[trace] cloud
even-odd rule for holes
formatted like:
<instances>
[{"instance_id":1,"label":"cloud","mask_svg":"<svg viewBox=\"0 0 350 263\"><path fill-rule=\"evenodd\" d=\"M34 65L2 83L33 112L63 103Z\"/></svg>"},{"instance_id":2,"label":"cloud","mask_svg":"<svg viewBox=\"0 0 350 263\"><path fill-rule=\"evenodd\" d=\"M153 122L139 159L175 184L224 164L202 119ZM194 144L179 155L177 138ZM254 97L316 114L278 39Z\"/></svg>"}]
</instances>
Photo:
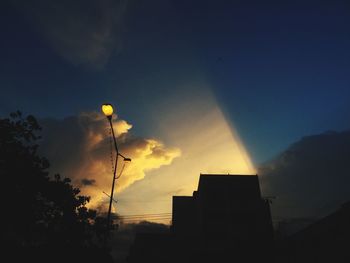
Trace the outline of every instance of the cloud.
<instances>
[{"instance_id":1,"label":"cloud","mask_svg":"<svg viewBox=\"0 0 350 263\"><path fill-rule=\"evenodd\" d=\"M95 179L82 179L81 181L82 185L87 186L93 185L97 182L96 181Z\"/></svg>"},{"instance_id":2,"label":"cloud","mask_svg":"<svg viewBox=\"0 0 350 263\"><path fill-rule=\"evenodd\" d=\"M113 51L120 49L120 36L122 28L122 23L127 4L127 0L115 1L117 0L89 0L85 1L81 0L72 1L66 0L50 0L52 1L40 0L29 1L21 0L13 0L12 2L29 17L35 21L52 46L63 58L76 65L84 65L93 68L101 68L106 64Z\"/></svg>"},{"instance_id":3,"label":"cloud","mask_svg":"<svg viewBox=\"0 0 350 263\"><path fill-rule=\"evenodd\" d=\"M337 208L344 202L350 200L350 193L349 189L350 181L350 131L342 132L329 132L317 135L307 136L292 145L274 160L265 164L259 168L259 172L264 193L277 196L272 205L272 211L275 216L287 217L317 217L325 215Z\"/></svg>"},{"instance_id":4,"label":"cloud","mask_svg":"<svg viewBox=\"0 0 350 263\"><path fill-rule=\"evenodd\" d=\"M43 140L40 147L42 156L47 156L51 163L51 172L61 174L72 179L73 183L81 187L82 193L91 196L91 205L95 207L100 207L107 204L103 191L109 193L111 186L115 156L115 152L111 137L109 125L104 116L93 112L91 113L84 113L77 116L68 117L62 120L54 119L45 119L40 122L43 127ZM125 156L129 157L133 160L124 164L122 158L119 158L117 173L118 176L122 171L122 175L116 182L116 191L121 192L136 181L143 179L148 171L154 170L162 166L171 164L174 159L180 155L180 149L167 147L160 141L154 138L148 138L136 137L130 134L131 125L124 120L113 120L119 148L119 151Z\"/></svg>"}]
</instances>

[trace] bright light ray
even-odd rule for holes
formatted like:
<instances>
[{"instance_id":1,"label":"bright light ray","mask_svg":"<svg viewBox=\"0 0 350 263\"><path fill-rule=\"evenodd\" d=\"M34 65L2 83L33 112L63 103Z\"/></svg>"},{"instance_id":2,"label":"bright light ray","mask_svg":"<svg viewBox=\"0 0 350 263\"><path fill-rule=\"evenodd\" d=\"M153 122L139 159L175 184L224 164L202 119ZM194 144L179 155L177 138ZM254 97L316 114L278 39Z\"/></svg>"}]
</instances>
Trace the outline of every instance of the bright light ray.
<instances>
[{"instance_id":1,"label":"bright light ray","mask_svg":"<svg viewBox=\"0 0 350 263\"><path fill-rule=\"evenodd\" d=\"M162 139L166 139L166 143L177 147L181 149L181 156L175 159L172 164L160 168L151 172L142 180L132 185L121 194L122 201L118 206L118 211L122 214L134 213L135 214L145 214L151 212L167 212L171 211L171 207L172 195L192 195L193 190L196 190L200 173L229 174L255 175L256 171L247 152L234 127L230 126L220 108L217 104L214 98L208 92L206 95L202 94L197 100L182 101L176 105L176 110L159 116L159 120Z\"/></svg>"}]
</instances>

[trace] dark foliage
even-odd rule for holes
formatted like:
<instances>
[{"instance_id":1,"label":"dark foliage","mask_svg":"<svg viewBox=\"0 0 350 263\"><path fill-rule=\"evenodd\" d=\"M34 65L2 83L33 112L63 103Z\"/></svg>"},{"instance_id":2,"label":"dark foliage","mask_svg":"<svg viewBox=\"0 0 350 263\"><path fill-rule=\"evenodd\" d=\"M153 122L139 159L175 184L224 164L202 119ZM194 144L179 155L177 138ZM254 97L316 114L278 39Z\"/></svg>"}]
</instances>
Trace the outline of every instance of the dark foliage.
<instances>
[{"instance_id":1,"label":"dark foliage","mask_svg":"<svg viewBox=\"0 0 350 263\"><path fill-rule=\"evenodd\" d=\"M2 216L1 233L4 243L9 248L14 248L22 253L12 256L33 256L37 259L47 260L48 251L54 251L63 260L67 260L64 255L69 254L72 260L73 254L66 251L75 251L77 258L82 259L84 255L90 254L92 258L100 253L107 257L107 253L102 253L103 249L101 243L105 229L105 219L96 216L96 211L87 208L86 204L90 201L88 196L79 195L80 190L72 186L70 179L62 178L58 175L50 176L48 171L49 163L45 158L39 156L37 152L41 128L36 119L32 116L23 117L19 111L11 114L9 118L0 119L0 177L2 181Z\"/></svg>"}]
</instances>

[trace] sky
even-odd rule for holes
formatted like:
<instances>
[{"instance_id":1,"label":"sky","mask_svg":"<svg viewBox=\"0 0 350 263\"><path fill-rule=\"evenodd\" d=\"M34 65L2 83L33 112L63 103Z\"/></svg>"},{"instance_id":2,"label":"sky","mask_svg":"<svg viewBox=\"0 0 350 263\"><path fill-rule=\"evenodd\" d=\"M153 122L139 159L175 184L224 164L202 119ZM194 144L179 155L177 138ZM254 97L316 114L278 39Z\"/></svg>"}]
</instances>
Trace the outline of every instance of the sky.
<instances>
[{"instance_id":1,"label":"sky","mask_svg":"<svg viewBox=\"0 0 350 263\"><path fill-rule=\"evenodd\" d=\"M141 1L129 0L73 1L61 0L43 1L7 0L0 3L0 27L1 31L0 52L0 115L4 116L17 109L37 117L44 127L43 154L49 156L53 171L74 178L96 202L105 203L102 191L109 192L108 174L110 167L107 123L101 120L100 105L108 101L115 106L118 117L115 123L122 149L133 157L117 187L120 213L169 212L171 208L170 197L174 194L190 194L196 189L199 174L208 172L253 174L266 163L276 163L289 147L306 136L316 135L332 130L340 132L349 129L350 106L350 48L350 4L346 0L322 1L300 0L288 1L179 1L161 0Z\"/></svg>"}]
</instances>

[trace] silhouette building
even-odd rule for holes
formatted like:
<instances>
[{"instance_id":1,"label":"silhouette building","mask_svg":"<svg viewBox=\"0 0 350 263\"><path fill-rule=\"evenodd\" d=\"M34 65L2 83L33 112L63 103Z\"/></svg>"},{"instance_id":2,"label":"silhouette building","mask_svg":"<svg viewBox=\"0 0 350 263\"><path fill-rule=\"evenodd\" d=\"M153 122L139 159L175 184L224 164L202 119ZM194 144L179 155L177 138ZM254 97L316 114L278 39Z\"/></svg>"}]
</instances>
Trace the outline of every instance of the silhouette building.
<instances>
[{"instance_id":1,"label":"silhouette building","mask_svg":"<svg viewBox=\"0 0 350 263\"><path fill-rule=\"evenodd\" d=\"M269 202L261 197L258 176L254 175L250 176L244 175L215 175L201 174L199 181L198 190L194 192L192 197L178 196L173 196L173 223L172 228L175 239L181 244L186 244L187 249L189 240L198 246L195 249L199 255L205 255L205 259L222 257L226 258L233 257L239 257L249 263L249 258L255 257L254 253L258 253L260 261L263 257L267 257L272 246L273 236L273 230Z\"/></svg>"},{"instance_id":2,"label":"silhouette building","mask_svg":"<svg viewBox=\"0 0 350 263\"><path fill-rule=\"evenodd\" d=\"M262 262L272 262L270 258L273 240L273 229L270 211L269 202L261 197L258 175L240 175L200 174L198 189L194 191L192 196L173 196L173 214L171 232L167 237L168 241L163 240L162 244L168 244L172 248L162 249L158 254L159 262L167 257L167 262L178 262L179 260L187 262L235 262L254 262L258 260ZM138 250L134 245L130 252L129 262L138 262L147 260L158 261L153 253L149 259L144 252L142 258L137 257ZM153 246L151 237L147 242L143 242L143 251L147 250L144 246ZM140 244L136 235L135 244ZM155 241L161 238L152 236Z\"/></svg>"}]
</instances>

